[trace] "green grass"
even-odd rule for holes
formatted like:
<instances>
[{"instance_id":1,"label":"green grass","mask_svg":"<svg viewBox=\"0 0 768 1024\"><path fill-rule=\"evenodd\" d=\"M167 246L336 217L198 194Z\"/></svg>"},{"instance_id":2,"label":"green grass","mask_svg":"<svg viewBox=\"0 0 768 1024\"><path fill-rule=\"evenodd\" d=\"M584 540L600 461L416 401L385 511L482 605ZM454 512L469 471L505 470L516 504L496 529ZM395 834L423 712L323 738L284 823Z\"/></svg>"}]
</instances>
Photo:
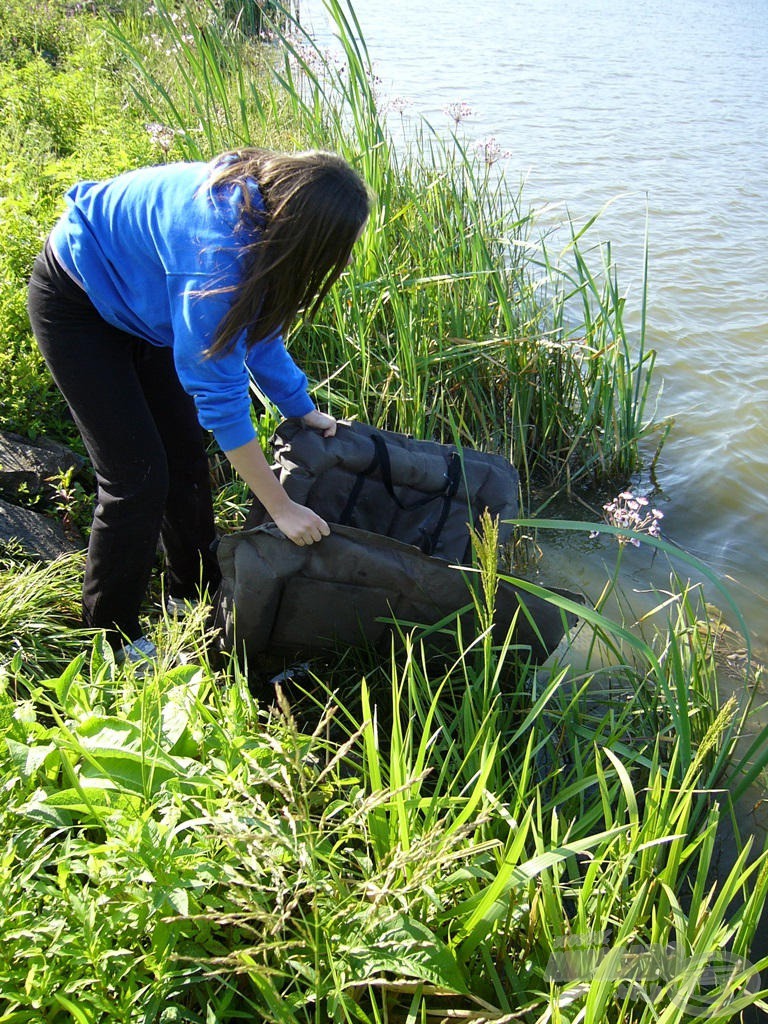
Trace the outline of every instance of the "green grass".
<instances>
[{"instance_id":1,"label":"green grass","mask_svg":"<svg viewBox=\"0 0 768 1024\"><path fill-rule=\"evenodd\" d=\"M77 638L82 654L38 647L34 674L20 656L5 666L0 694L0 776L6 796L0 815L0 894L9 911L0 922L0 1012L5 1021L372 1021L422 1019L425 1013L473 1012L469 1019L537 1021L547 1019L627 1022L657 1020L648 991L668 1021L729 1020L761 991L748 953L768 888L766 857L747 843L730 872L710 875L720 814L707 795L714 783L737 782L742 766L721 757L739 713L733 701L720 705L710 637L690 619L693 603L681 592L671 614L660 606L648 647L634 640L633 660L595 661L578 674L566 664L537 671L480 639L465 643L455 663L436 670L416 629L394 649L390 663L368 665L350 656L314 671L311 690L271 709L256 702L238 665L207 652L204 616L164 625L160 668L141 682L90 639ZM25 589L40 594L14 621L20 637L71 597L73 575L41 566L20 574ZM685 707L696 742L682 743L675 679L682 669L692 687ZM618 626L594 613L589 622L603 646L618 651ZM0 598L19 593L18 568L0 576ZM701 968L719 959L736 973L715 983ZM568 951L579 942L591 944L581 959ZM663 976L648 974L654 956ZM183 650L189 663L172 667Z\"/></svg>"},{"instance_id":2,"label":"green grass","mask_svg":"<svg viewBox=\"0 0 768 1024\"><path fill-rule=\"evenodd\" d=\"M99 636L78 628L81 554L45 566L5 555L0 568L0 1023L228 1024L239 1021L385 1024L457 1019L542 1024L728 1021L762 997L767 962L749 962L768 888L766 853L736 834L734 866L716 871L718 845L740 798L764 775L768 754L757 720L760 672L746 662L742 703L719 694L723 629L684 574L708 577L704 567L662 541L642 537L670 566L670 587L638 621L617 596L622 551L594 609L580 607L581 635L542 668L489 636L498 570L492 531L477 539L476 630L459 638L453 664L432 657L428 629L404 629L386 660L351 651L312 666L307 686L270 706L242 666L217 652L202 612L178 623L146 610L162 654L158 671L143 682L116 664ZM90 5L72 16L53 0L27 5L12 0L0 12L2 121L0 295L4 425L70 439L73 430L31 344L23 306L24 278L70 182L153 161L209 155L239 143L337 148L360 167L378 197L359 255L313 325L302 325L291 340L324 408L402 430L506 453L519 465L526 485L626 481L655 429L650 401L654 360L642 327L630 336L608 246L596 252L583 232L556 256L515 189L454 135L442 139L426 125L412 151L392 145L352 7L328 0L344 52L341 66L280 15L274 45L258 45L231 4L165 2ZM242 488L217 464L217 512L223 529L237 528L245 501ZM585 524L533 520L519 529L585 530ZM270 409L258 424L264 444L275 421Z\"/></svg>"}]
</instances>

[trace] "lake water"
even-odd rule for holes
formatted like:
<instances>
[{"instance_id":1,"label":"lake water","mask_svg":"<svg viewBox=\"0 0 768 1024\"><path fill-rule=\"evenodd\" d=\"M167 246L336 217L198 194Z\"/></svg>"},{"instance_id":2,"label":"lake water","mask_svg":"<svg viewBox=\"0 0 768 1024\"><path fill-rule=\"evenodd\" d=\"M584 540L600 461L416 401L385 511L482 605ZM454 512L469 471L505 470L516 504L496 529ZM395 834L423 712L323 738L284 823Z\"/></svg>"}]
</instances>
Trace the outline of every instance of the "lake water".
<instances>
[{"instance_id":1,"label":"lake water","mask_svg":"<svg viewBox=\"0 0 768 1024\"><path fill-rule=\"evenodd\" d=\"M647 219L650 263L648 341L658 351L657 376L663 384L657 415L675 420L657 467L652 503L664 512L664 534L715 569L729 584L763 652L768 644L768 546L766 542L768 511L768 175L768 0L648 0L489 0L425 2L410 0L356 0L354 6L385 96L406 98L405 123L421 116L446 133L453 125L443 108L463 99L474 113L458 127L469 142L491 136L512 155L504 162L508 179L525 181L524 200L534 208L554 203L580 224L610 202L591 235L611 242L629 307L639 311L643 248ZM322 45L334 45L323 0L301 0L301 19ZM583 559L569 557L570 568L589 591L598 558L584 546ZM629 581L640 589L649 582L650 557L639 553L628 560Z\"/></svg>"}]
</instances>

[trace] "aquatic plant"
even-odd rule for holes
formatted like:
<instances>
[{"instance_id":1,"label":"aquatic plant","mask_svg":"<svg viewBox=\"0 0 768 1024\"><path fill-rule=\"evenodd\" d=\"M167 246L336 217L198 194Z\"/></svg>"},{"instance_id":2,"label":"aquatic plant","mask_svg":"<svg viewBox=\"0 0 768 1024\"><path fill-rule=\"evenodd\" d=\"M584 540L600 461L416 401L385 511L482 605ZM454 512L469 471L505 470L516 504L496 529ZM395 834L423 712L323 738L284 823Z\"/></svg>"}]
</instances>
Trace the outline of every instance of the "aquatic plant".
<instances>
[{"instance_id":1,"label":"aquatic plant","mask_svg":"<svg viewBox=\"0 0 768 1024\"><path fill-rule=\"evenodd\" d=\"M472 117L474 112L469 104L465 100L452 102L443 108L443 112L454 122L454 126L458 127L459 123Z\"/></svg>"},{"instance_id":2,"label":"aquatic plant","mask_svg":"<svg viewBox=\"0 0 768 1024\"><path fill-rule=\"evenodd\" d=\"M224 148L283 139L290 124L290 145L336 149L358 166L378 199L359 256L313 326L301 328L292 341L316 383L316 398L333 412L425 436L448 438L457 433L464 442L510 453L527 476L537 473L569 487L573 480L624 477L639 466L639 445L655 426L645 415L654 355L645 349L643 325L637 346L623 327L623 301L608 252L605 267L594 269L581 249L583 234L574 233L567 250L556 260L538 237L532 213L523 211L523 196L497 172L503 153L493 138L471 147L454 132L446 139L424 122L406 149L394 145L354 7L340 0L326 0L339 45L333 51L319 46L288 10L271 27L273 46L254 50L250 40L221 21L212 0L173 5L157 0L153 31L174 43L161 79L136 36L124 23L112 29L139 72L137 90L151 121L185 133L174 142L189 156L206 157ZM448 107L456 127L467 115L466 103ZM572 321L576 299L583 308L583 322Z\"/></svg>"},{"instance_id":3,"label":"aquatic plant","mask_svg":"<svg viewBox=\"0 0 768 1024\"><path fill-rule=\"evenodd\" d=\"M629 543L636 547L641 545L639 534L646 533L648 536L658 538L660 534L660 521L663 517L663 513L657 509L649 508L649 500L642 495L634 496L631 491L623 491L614 499L603 505L606 522L611 526L632 531L633 534L617 533L616 538L619 544ZM589 536L593 539L600 534L599 528L590 532Z\"/></svg>"}]
</instances>

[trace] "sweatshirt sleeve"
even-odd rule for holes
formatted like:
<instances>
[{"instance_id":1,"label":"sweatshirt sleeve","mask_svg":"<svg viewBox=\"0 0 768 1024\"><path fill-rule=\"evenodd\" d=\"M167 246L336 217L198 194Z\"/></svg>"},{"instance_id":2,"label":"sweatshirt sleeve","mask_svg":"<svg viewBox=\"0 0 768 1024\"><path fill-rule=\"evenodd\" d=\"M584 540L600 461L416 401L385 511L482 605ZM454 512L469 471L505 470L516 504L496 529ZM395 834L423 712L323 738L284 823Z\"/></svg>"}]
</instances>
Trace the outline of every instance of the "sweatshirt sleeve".
<instances>
[{"instance_id":1,"label":"sweatshirt sleeve","mask_svg":"<svg viewBox=\"0 0 768 1024\"><path fill-rule=\"evenodd\" d=\"M203 352L213 341L219 324L231 302L231 293L201 293L200 278L173 275L168 278L174 345L174 360L181 384L194 399L201 426L212 431L221 449L227 451L245 445L257 435L252 422L249 371L265 394L279 409L283 416L301 416L313 409L314 405L307 392L307 378L289 355L279 335L258 343L247 352L244 333L239 337L226 354L207 358Z\"/></svg>"},{"instance_id":2,"label":"sweatshirt sleeve","mask_svg":"<svg viewBox=\"0 0 768 1024\"><path fill-rule=\"evenodd\" d=\"M286 349L281 335L274 335L252 346L246 357L246 365L261 390L278 408L284 417L301 417L314 409L314 404L308 393L308 382L304 373L296 364Z\"/></svg>"}]
</instances>

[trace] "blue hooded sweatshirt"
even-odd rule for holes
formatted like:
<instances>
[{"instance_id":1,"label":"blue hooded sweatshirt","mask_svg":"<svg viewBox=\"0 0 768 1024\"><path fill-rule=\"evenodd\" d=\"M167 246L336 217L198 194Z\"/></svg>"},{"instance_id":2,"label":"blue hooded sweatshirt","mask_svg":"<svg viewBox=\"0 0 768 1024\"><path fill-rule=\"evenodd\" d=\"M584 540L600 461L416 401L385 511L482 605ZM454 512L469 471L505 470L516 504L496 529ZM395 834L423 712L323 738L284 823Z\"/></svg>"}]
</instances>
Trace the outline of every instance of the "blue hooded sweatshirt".
<instances>
[{"instance_id":1,"label":"blue hooded sweatshirt","mask_svg":"<svg viewBox=\"0 0 768 1024\"><path fill-rule=\"evenodd\" d=\"M233 291L217 291L239 285L245 245L254 240L254 230L240 226L241 196L239 187L226 184L212 189L208 183L214 164L183 163L138 169L104 181L79 183L67 193L67 210L51 233L51 244L60 264L84 290L105 321L154 345L171 347L180 383L194 399L201 425L212 432L225 452L245 444L257 436L252 424L248 371L284 416L302 416L315 407L307 392L307 378L290 357L279 334L258 342L247 351L244 331L225 355L207 358L202 353L213 342L218 326L234 299ZM263 201L254 182L252 198L255 209L264 211Z\"/></svg>"}]
</instances>

